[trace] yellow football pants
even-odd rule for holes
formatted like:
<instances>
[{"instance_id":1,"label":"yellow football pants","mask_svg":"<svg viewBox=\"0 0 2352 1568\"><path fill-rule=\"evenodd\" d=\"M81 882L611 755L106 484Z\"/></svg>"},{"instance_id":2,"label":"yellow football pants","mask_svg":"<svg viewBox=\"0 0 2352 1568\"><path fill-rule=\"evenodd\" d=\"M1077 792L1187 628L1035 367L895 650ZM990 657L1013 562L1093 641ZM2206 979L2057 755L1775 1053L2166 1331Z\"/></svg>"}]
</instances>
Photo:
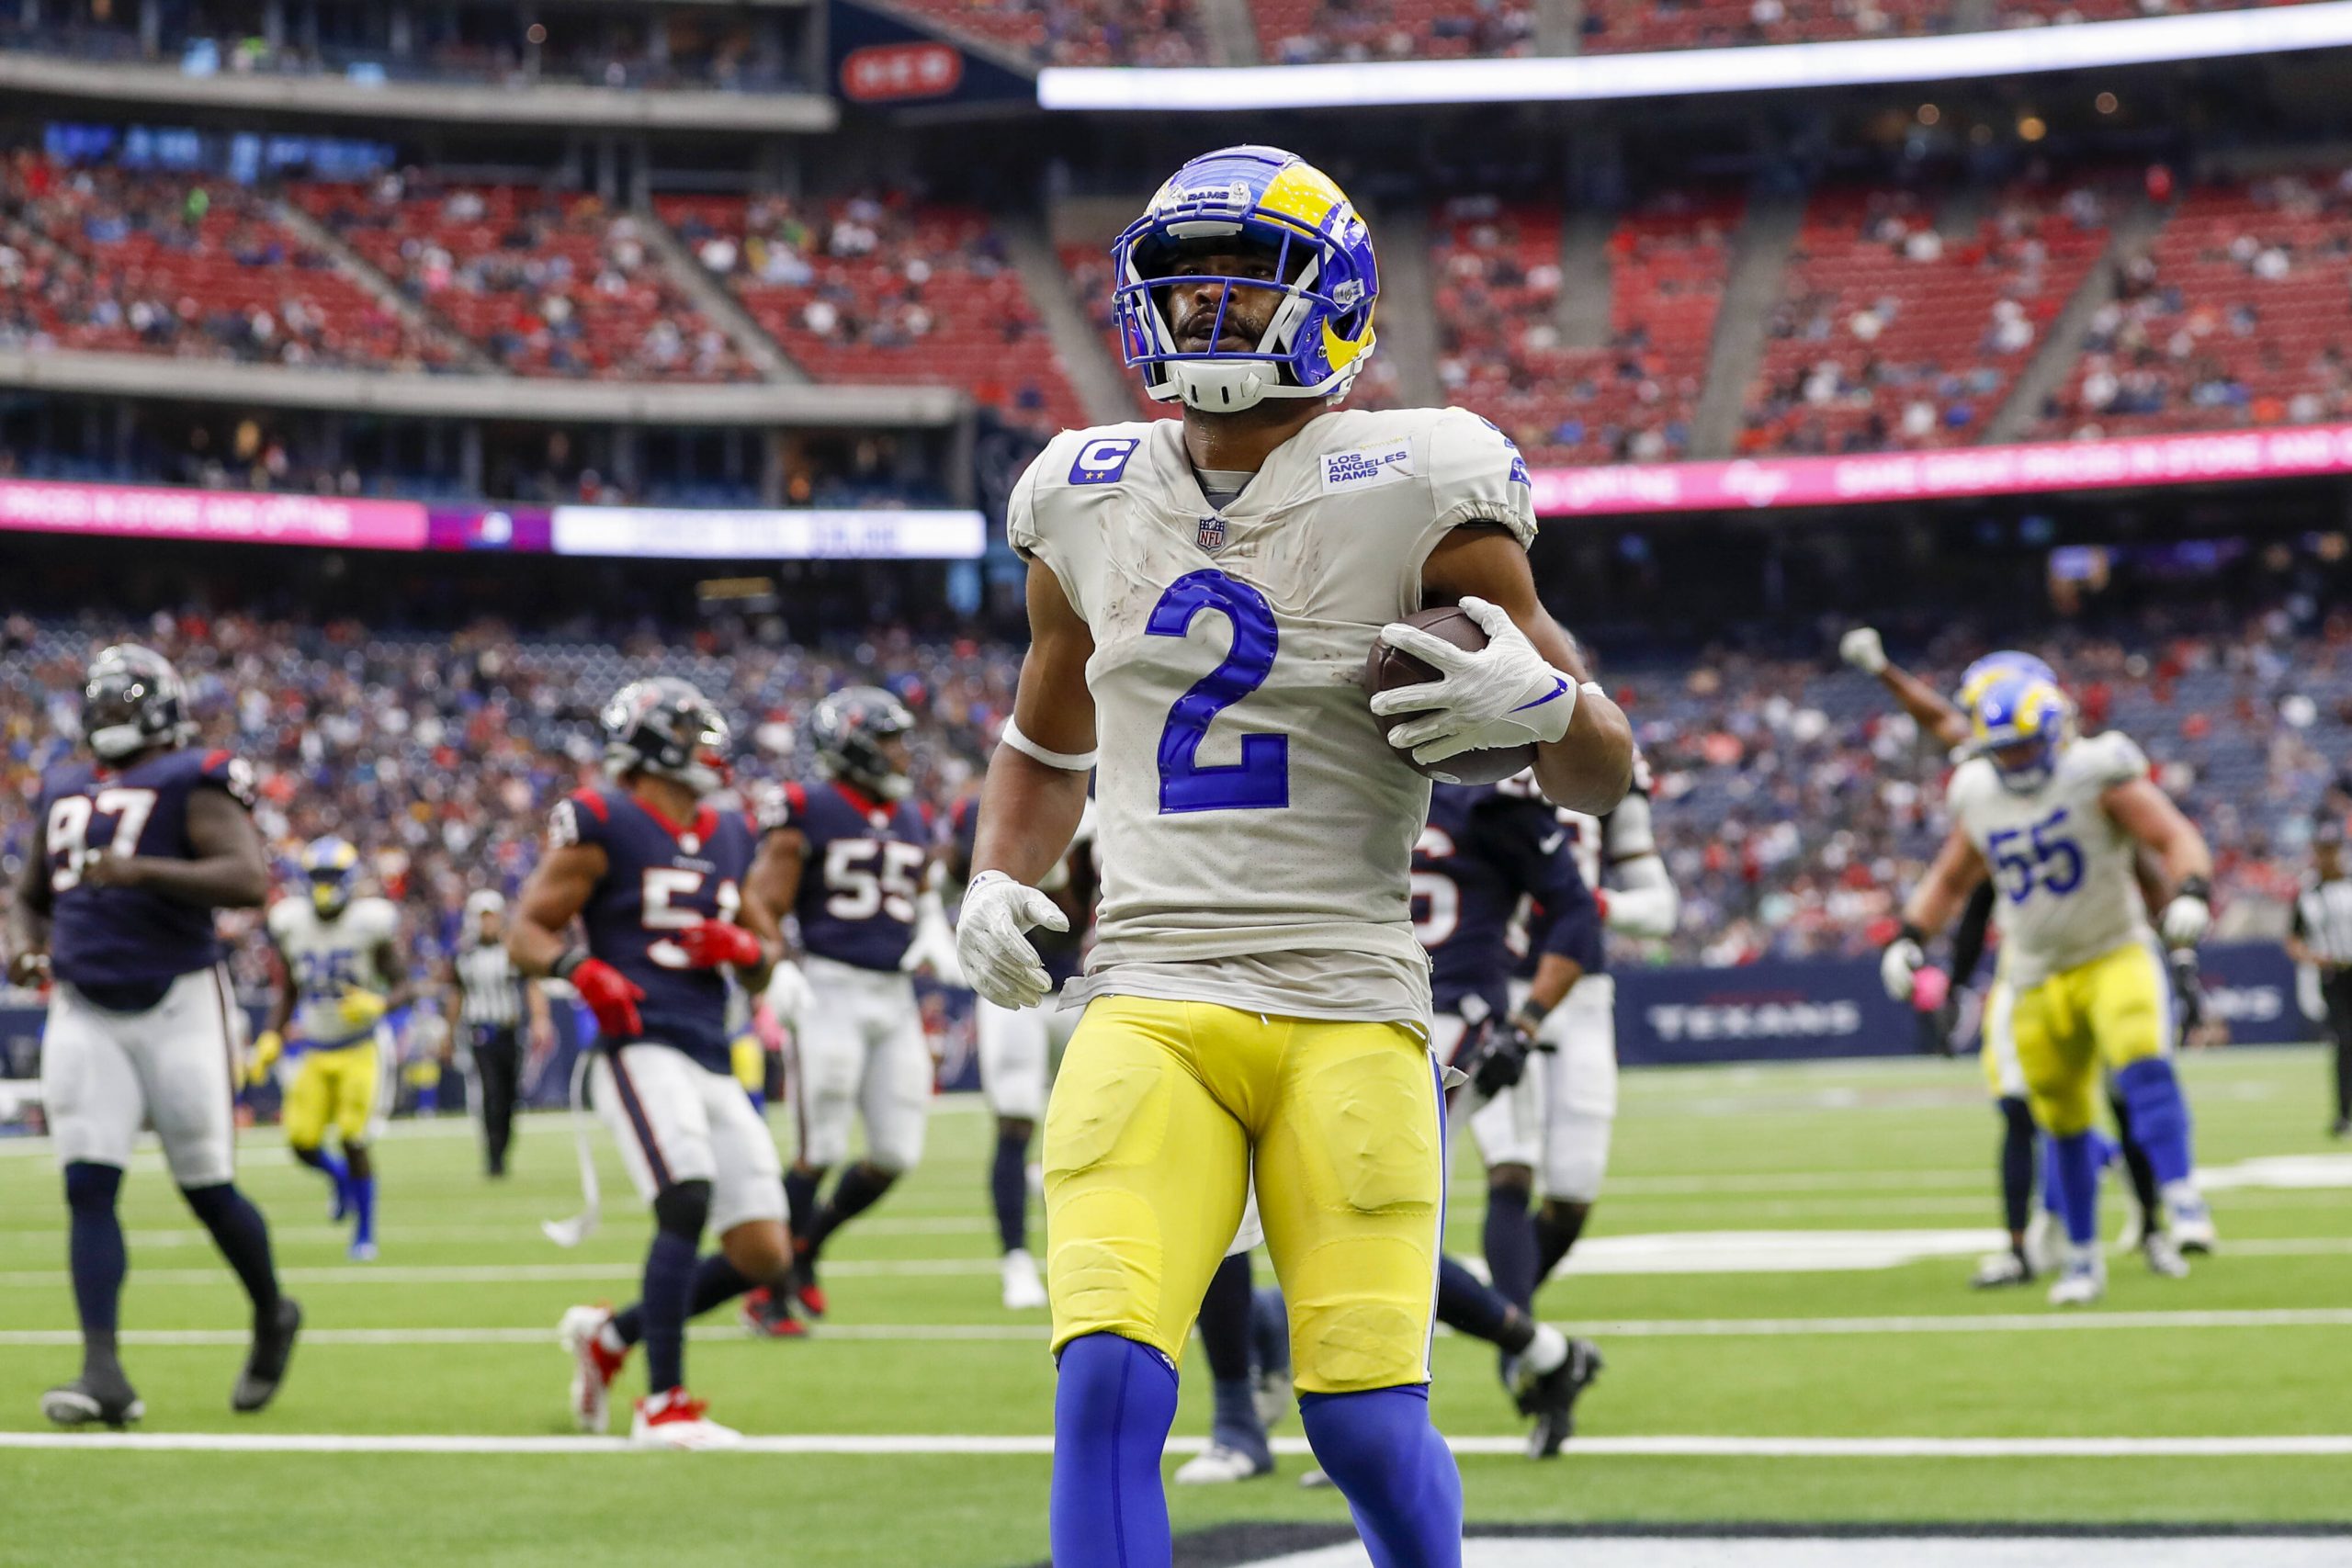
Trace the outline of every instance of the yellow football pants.
<instances>
[{"instance_id":1,"label":"yellow football pants","mask_svg":"<svg viewBox=\"0 0 2352 1568\"><path fill-rule=\"evenodd\" d=\"M332 1050L312 1050L305 1053L283 1100L282 1121L288 1145L298 1149L315 1149L322 1143L328 1126L336 1128L345 1145L368 1142L381 1087L381 1050L377 1041L367 1041Z\"/></svg>"},{"instance_id":2,"label":"yellow football pants","mask_svg":"<svg viewBox=\"0 0 2352 1568\"><path fill-rule=\"evenodd\" d=\"M1043 1153L1054 1349L1087 1334L1116 1333L1180 1360L1209 1279L1234 1238L1253 1167L1267 1245L1290 1309L1295 1382L1300 1393L1344 1393L1426 1382L1444 1189L1442 1114L1432 1060L1422 1040L1401 1024L1273 1018L1208 1004L1110 996L1091 1002L1070 1041L1046 1111Z\"/></svg>"},{"instance_id":3,"label":"yellow football pants","mask_svg":"<svg viewBox=\"0 0 2352 1568\"><path fill-rule=\"evenodd\" d=\"M2093 1126L2103 1067L2109 1073L2168 1051L2173 1038L2171 990L2163 963L2152 941L2134 940L2015 995L2008 1021L2018 1063L2036 1122L2056 1136L2072 1136Z\"/></svg>"}]
</instances>

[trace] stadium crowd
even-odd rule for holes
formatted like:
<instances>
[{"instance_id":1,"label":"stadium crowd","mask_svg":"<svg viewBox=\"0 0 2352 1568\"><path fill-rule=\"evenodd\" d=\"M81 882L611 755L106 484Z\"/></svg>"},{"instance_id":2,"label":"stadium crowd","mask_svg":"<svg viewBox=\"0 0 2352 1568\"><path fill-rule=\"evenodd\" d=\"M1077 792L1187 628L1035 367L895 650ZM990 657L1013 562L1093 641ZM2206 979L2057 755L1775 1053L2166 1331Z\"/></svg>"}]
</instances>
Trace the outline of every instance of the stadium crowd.
<instances>
[{"instance_id":1,"label":"stadium crowd","mask_svg":"<svg viewBox=\"0 0 2352 1568\"><path fill-rule=\"evenodd\" d=\"M1020 650L996 640L925 641L889 627L822 649L792 645L774 620L655 631L585 627L524 636L487 620L447 633L371 632L363 626L187 611L132 629L179 662L208 741L247 755L263 777L262 825L283 863L305 839L332 829L359 842L378 880L402 903L424 959L447 950L469 886L515 887L534 858L545 810L598 765L597 709L624 681L658 671L694 679L734 716L745 780L809 777L797 721L827 689L863 679L888 684L923 718L914 770L920 799L942 809L969 787L1009 708ZM1888 938L1896 892L1913 882L1938 839L1942 757L1923 742L1874 681L1834 663L1710 650L1691 659L1605 671L1632 717L1657 779L1660 838L1684 903L1680 931L1642 956L1730 965L1767 956L1860 955ZM2036 645L2068 673L2091 729L2117 724L2134 735L2215 844L2222 929L2261 929L2292 891L2313 813L2352 809L2343 771L2352 752L2352 613L2301 600L2228 620L2160 614L2099 637L2064 636ZM15 619L0 626L0 862L22 854L40 773L70 748L77 683L86 655L128 629L116 621ZM1948 690L1982 639L1950 629L1913 666Z\"/></svg>"}]
</instances>

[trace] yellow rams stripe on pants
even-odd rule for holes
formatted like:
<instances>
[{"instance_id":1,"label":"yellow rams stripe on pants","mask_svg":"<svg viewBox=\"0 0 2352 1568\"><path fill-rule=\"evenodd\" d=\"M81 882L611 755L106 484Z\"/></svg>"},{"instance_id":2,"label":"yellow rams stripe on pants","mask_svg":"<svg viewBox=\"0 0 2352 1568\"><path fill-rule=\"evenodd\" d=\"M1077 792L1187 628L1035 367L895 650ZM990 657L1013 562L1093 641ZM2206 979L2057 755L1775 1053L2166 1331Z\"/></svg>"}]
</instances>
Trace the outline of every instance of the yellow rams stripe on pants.
<instances>
[{"instance_id":1,"label":"yellow rams stripe on pants","mask_svg":"<svg viewBox=\"0 0 2352 1568\"><path fill-rule=\"evenodd\" d=\"M1295 1384L1301 1393L1342 1393L1427 1382L1444 1186L1444 1134L1434 1065L1421 1038L1401 1023L1272 1018L1212 1004L1114 996L1091 1002L1069 1045L1046 1117L1044 1159L1054 1349L1087 1334L1116 1333L1180 1360L1208 1280L1234 1237L1253 1169L1266 1240L1291 1313Z\"/></svg>"},{"instance_id":2,"label":"yellow rams stripe on pants","mask_svg":"<svg viewBox=\"0 0 2352 1568\"><path fill-rule=\"evenodd\" d=\"M2059 1137L2086 1131L2094 1122L2102 1071L2119 1071L2136 1061L2167 1055L2174 1040L2173 1000L2165 963L2153 937L2143 935L2016 994L2009 1019L2018 1059L2036 1122Z\"/></svg>"}]
</instances>

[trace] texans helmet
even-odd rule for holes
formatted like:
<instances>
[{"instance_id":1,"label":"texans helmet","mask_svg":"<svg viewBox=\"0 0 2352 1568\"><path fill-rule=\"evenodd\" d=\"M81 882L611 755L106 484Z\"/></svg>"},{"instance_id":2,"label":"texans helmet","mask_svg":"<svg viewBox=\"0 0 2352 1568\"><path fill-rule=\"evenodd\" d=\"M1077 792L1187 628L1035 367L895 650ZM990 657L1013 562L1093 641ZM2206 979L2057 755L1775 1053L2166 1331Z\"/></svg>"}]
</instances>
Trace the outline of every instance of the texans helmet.
<instances>
[{"instance_id":1,"label":"texans helmet","mask_svg":"<svg viewBox=\"0 0 2352 1568\"><path fill-rule=\"evenodd\" d=\"M827 777L848 784L880 800L896 801L905 797L910 787L902 759L905 738L911 733L915 721L907 707L889 692L874 686L853 686L831 694L817 705L808 724L820 765Z\"/></svg>"},{"instance_id":2,"label":"texans helmet","mask_svg":"<svg viewBox=\"0 0 2352 1568\"><path fill-rule=\"evenodd\" d=\"M700 796L725 788L732 776L728 756L732 731L721 712L690 682L671 676L637 681L622 688L605 706L600 718L606 736L605 769L616 779L639 772L678 782Z\"/></svg>"},{"instance_id":3,"label":"texans helmet","mask_svg":"<svg viewBox=\"0 0 2352 1568\"><path fill-rule=\"evenodd\" d=\"M1329 177L1295 154L1272 147L1242 144L1193 159L1168 180L1114 244L1114 310L1126 365L1143 369L1148 395L1214 412L1239 412L1266 399L1337 398L1345 394L1374 347L1374 317L1379 280L1368 229L1348 197ZM1238 289L1271 291L1282 296L1256 343L1248 349L1220 349ZM1180 293L1206 284L1222 286L1204 349L1183 350L1172 313ZM1182 271L1187 260L1236 255L1262 256L1268 270L1257 276Z\"/></svg>"},{"instance_id":4,"label":"texans helmet","mask_svg":"<svg viewBox=\"0 0 2352 1568\"><path fill-rule=\"evenodd\" d=\"M356 847L340 837L330 835L319 838L306 847L300 859L301 870L307 879L313 908L322 919L334 920L348 907L361 858Z\"/></svg>"},{"instance_id":5,"label":"texans helmet","mask_svg":"<svg viewBox=\"0 0 2352 1568\"><path fill-rule=\"evenodd\" d=\"M104 761L116 762L147 749L182 745L195 730L187 716L184 687L173 665L161 655L139 644L124 643L106 647L91 662L85 679L81 716L82 734L92 751Z\"/></svg>"},{"instance_id":6,"label":"texans helmet","mask_svg":"<svg viewBox=\"0 0 2352 1568\"><path fill-rule=\"evenodd\" d=\"M2049 781L2060 749L2073 737L2073 705L2053 682L2029 675L2011 673L1996 678L1982 689L1972 716L1972 750L1991 761L2004 786L2018 794L2031 794Z\"/></svg>"}]
</instances>

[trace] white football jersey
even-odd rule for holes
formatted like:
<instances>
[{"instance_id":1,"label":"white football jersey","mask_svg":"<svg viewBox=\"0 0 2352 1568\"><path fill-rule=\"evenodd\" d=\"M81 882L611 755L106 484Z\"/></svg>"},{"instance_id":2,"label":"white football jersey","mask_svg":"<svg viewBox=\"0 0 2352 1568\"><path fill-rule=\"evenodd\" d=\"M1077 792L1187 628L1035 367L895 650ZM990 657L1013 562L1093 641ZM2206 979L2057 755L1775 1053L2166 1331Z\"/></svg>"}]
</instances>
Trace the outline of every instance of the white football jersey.
<instances>
[{"instance_id":1,"label":"white football jersey","mask_svg":"<svg viewBox=\"0 0 2352 1568\"><path fill-rule=\"evenodd\" d=\"M1033 464L1010 498L1011 543L1051 570L1094 638L1087 673L1098 722L1097 828L1103 884L1096 948L1070 998L1116 993L1205 1001L1289 1016L1423 1021L1429 1010L1428 964L1409 919L1409 855L1428 809L1429 783L1392 754L1358 681L1380 626L1421 606L1422 565L1445 534L1466 522L1498 524L1525 546L1535 531L1526 470L1510 440L1476 416L1451 409L1333 412L1317 417L1277 450L1238 497L1219 510L1204 496L1175 420L1107 426L1060 434Z\"/></svg>"},{"instance_id":2,"label":"white football jersey","mask_svg":"<svg viewBox=\"0 0 2352 1568\"><path fill-rule=\"evenodd\" d=\"M298 999L291 1022L293 1033L314 1046L334 1047L370 1036L374 1026L354 1032L339 1015L344 993L354 987L379 993L383 987L372 957L378 947L398 936L399 918L395 906L381 897L354 898L334 921L322 920L305 893L279 899L267 912L268 931L288 966Z\"/></svg>"},{"instance_id":3,"label":"white football jersey","mask_svg":"<svg viewBox=\"0 0 2352 1568\"><path fill-rule=\"evenodd\" d=\"M2107 789L2148 774L2148 761L2135 743L2117 730L2063 746L2046 784L2030 794L2005 788L1992 761L1979 757L1963 763L1950 782L1947 799L1951 817L1986 861L1998 895L1996 907L2004 976L2019 991L2100 956L2130 941L2143 940L2150 930L2136 874L2136 844L2100 805Z\"/></svg>"}]
</instances>

